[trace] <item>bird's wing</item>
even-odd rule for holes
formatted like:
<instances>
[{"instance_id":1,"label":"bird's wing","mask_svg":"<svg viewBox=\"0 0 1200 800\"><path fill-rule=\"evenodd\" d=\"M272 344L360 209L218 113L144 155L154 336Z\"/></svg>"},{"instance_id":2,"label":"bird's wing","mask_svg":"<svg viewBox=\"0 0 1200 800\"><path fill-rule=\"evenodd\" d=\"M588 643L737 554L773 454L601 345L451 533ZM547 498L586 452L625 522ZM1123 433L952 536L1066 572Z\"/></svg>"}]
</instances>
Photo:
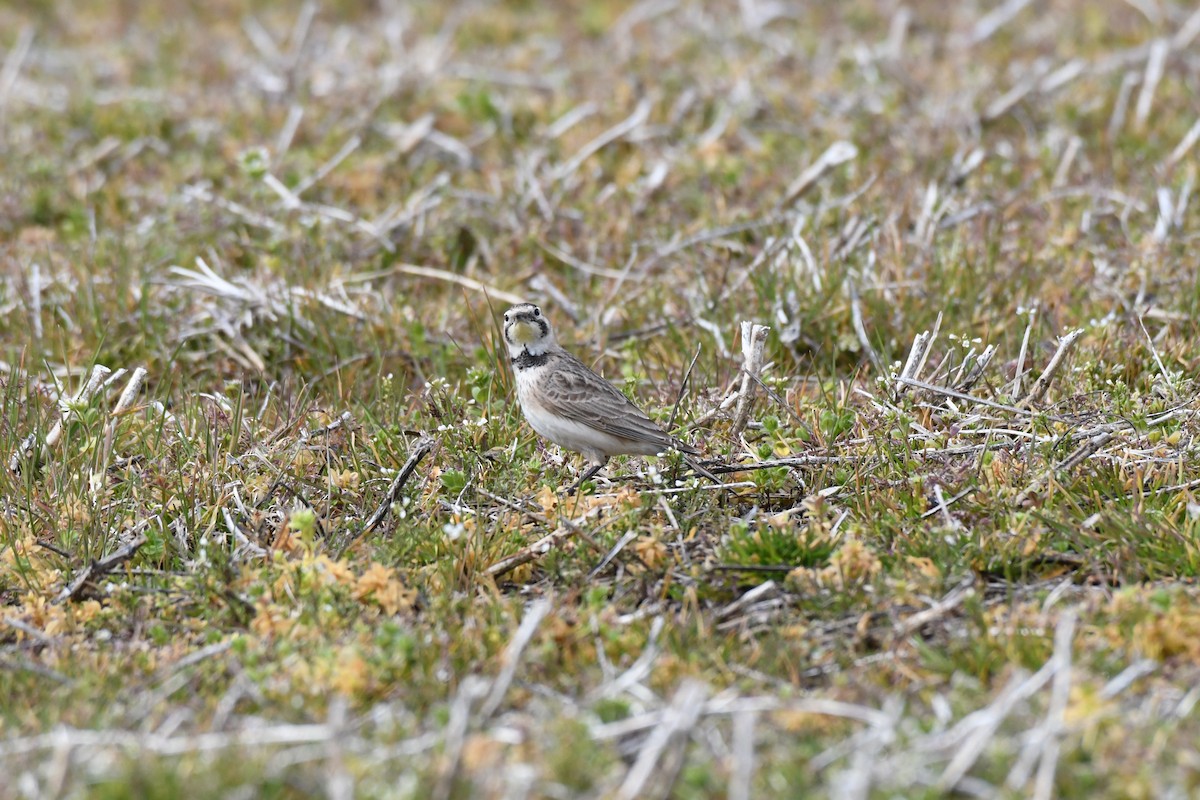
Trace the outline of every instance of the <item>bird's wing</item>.
<instances>
[{"instance_id":1,"label":"bird's wing","mask_svg":"<svg viewBox=\"0 0 1200 800\"><path fill-rule=\"evenodd\" d=\"M563 354L564 361L559 368L548 371L539 398L547 409L564 417L612 435L634 441L651 443L693 454L700 452L667 434L613 385L571 355Z\"/></svg>"}]
</instances>

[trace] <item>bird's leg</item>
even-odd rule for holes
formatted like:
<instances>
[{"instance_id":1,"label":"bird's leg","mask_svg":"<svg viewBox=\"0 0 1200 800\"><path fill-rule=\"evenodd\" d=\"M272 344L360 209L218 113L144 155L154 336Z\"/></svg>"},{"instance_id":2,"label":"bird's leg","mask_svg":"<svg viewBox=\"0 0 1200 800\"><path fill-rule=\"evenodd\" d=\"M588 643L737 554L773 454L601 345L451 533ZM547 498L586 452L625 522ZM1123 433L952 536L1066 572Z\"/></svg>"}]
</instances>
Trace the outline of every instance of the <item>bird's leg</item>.
<instances>
[{"instance_id":1,"label":"bird's leg","mask_svg":"<svg viewBox=\"0 0 1200 800\"><path fill-rule=\"evenodd\" d=\"M602 461L598 463L590 462L588 470L584 471L574 484L565 491L565 496L572 496L582 484L596 475L603 467L606 462Z\"/></svg>"}]
</instances>

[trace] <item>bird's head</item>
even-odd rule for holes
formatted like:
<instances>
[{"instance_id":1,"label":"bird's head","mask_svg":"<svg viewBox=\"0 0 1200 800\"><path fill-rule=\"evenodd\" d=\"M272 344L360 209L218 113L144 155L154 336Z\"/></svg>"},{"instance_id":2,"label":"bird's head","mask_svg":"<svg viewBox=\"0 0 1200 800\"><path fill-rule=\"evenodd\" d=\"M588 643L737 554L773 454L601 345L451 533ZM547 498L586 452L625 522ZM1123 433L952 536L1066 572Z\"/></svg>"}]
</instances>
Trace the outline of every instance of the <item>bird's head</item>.
<instances>
[{"instance_id":1,"label":"bird's head","mask_svg":"<svg viewBox=\"0 0 1200 800\"><path fill-rule=\"evenodd\" d=\"M534 356L540 355L557 343L554 334L548 321L537 306L532 304L519 304L511 307L504 315L504 336L510 356L515 359L523 350Z\"/></svg>"}]
</instances>

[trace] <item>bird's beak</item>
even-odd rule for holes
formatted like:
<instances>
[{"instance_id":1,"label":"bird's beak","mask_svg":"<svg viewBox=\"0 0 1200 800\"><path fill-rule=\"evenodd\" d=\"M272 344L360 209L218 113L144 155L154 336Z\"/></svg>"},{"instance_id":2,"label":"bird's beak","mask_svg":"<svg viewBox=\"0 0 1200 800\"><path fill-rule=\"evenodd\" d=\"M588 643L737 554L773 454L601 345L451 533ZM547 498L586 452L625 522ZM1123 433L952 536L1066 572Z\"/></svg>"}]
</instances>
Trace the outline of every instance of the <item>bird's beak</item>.
<instances>
[{"instance_id":1,"label":"bird's beak","mask_svg":"<svg viewBox=\"0 0 1200 800\"><path fill-rule=\"evenodd\" d=\"M518 319L509 324L510 334L510 339L517 344L527 345L536 341L540 334L539 328L530 322L524 320Z\"/></svg>"}]
</instances>

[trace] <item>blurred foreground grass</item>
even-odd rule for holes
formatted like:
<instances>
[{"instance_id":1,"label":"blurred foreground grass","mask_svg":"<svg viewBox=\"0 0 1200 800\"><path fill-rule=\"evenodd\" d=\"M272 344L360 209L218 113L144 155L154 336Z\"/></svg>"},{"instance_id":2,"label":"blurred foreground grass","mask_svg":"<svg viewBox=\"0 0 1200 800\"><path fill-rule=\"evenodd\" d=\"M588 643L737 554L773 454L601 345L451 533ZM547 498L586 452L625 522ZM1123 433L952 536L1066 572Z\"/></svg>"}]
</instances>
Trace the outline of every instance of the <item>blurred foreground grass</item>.
<instances>
[{"instance_id":1,"label":"blurred foreground grass","mask_svg":"<svg viewBox=\"0 0 1200 800\"><path fill-rule=\"evenodd\" d=\"M1197 408L1197 163L1200 14L1178 3L721 3L195 4L18 3L0 12L0 675L0 796L762 797L782 796L1185 797L1200 783ZM583 498L559 500L578 459L538 440L518 417L494 319L514 296L540 302L571 346L664 422L672 421L714 459L748 466L720 489L693 482L674 460L617 459ZM740 321L771 326L749 426L738 431L722 401L740 384ZM424 436L434 445L391 499L390 485ZM1051 374L1038 383L1065 335L1076 331Z\"/></svg>"}]
</instances>

